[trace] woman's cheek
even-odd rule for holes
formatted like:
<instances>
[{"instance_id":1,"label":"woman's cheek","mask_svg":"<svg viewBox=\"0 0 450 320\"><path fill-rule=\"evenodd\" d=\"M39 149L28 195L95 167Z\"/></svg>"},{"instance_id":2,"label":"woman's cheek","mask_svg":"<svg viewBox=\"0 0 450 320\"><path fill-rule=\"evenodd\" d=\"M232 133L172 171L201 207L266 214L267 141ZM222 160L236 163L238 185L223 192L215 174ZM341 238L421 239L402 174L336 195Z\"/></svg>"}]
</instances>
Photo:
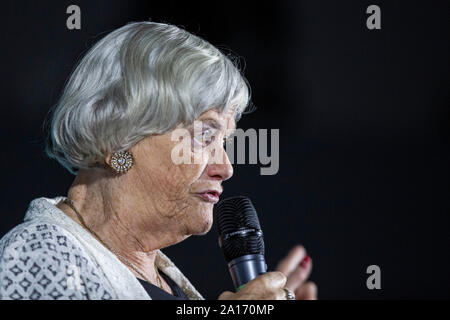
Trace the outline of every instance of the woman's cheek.
<instances>
[{"instance_id":1,"label":"woman's cheek","mask_svg":"<svg viewBox=\"0 0 450 320\"><path fill-rule=\"evenodd\" d=\"M181 182L182 180L185 187L189 187L193 184L198 180L199 180L206 166L205 162L200 164L188 164L180 165L180 176L179 178Z\"/></svg>"},{"instance_id":2,"label":"woman's cheek","mask_svg":"<svg viewBox=\"0 0 450 320\"><path fill-rule=\"evenodd\" d=\"M191 164L197 165L201 165L206 166L209 160L210 152L209 148L205 147L197 146L191 149Z\"/></svg>"}]
</instances>

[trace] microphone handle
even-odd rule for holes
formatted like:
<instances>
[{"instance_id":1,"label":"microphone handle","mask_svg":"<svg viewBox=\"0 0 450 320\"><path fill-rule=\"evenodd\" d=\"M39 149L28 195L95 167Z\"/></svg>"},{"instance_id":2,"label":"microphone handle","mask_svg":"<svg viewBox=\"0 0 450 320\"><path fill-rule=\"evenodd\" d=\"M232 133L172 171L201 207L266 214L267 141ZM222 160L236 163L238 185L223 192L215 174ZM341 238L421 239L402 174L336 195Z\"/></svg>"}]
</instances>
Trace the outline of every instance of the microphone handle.
<instances>
[{"instance_id":1,"label":"microphone handle","mask_svg":"<svg viewBox=\"0 0 450 320\"><path fill-rule=\"evenodd\" d=\"M231 275L233 283L235 287L236 291L238 291L248 282L254 279L259 275L267 272L267 265L265 261L264 255L258 254L249 254L236 258L232 260L228 263L229 271Z\"/></svg>"}]
</instances>

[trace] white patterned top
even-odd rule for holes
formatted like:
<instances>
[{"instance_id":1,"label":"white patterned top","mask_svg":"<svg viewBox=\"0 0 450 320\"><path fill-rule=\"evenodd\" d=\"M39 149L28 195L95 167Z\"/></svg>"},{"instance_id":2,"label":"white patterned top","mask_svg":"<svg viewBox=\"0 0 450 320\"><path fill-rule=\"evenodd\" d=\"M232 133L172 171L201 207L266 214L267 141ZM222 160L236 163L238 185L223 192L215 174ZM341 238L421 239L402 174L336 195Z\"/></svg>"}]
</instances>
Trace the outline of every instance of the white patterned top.
<instances>
[{"instance_id":1,"label":"white patterned top","mask_svg":"<svg viewBox=\"0 0 450 320\"><path fill-rule=\"evenodd\" d=\"M151 298L130 270L111 252L86 230L55 206L66 197L61 196L53 198L40 197L31 201L23 223L10 230L0 241L0 299L121 299L147 300ZM200 294L168 257L158 250L155 264L180 287L190 300L204 300Z\"/></svg>"}]
</instances>

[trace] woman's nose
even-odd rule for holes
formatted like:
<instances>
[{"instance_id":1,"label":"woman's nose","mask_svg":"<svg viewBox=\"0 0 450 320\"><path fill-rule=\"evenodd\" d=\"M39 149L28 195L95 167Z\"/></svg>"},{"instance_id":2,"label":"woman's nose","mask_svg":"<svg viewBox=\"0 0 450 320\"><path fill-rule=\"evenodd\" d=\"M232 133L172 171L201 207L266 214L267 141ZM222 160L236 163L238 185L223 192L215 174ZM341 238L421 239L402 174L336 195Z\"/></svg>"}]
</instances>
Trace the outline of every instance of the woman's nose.
<instances>
[{"instance_id":1,"label":"woman's nose","mask_svg":"<svg viewBox=\"0 0 450 320\"><path fill-rule=\"evenodd\" d=\"M232 177L233 173L233 167L228 157L227 153L223 150L223 157L221 163L212 163L208 164L208 175L213 178L224 181L227 180Z\"/></svg>"}]
</instances>

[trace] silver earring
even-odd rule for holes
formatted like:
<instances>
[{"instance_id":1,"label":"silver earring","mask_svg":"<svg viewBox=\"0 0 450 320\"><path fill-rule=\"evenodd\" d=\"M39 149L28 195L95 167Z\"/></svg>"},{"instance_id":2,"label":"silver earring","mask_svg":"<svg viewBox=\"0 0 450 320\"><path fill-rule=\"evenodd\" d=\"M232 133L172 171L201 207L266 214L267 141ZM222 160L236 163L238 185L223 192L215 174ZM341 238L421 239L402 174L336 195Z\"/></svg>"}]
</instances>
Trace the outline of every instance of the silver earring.
<instances>
[{"instance_id":1,"label":"silver earring","mask_svg":"<svg viewBox=\"0 0 450 320\"><path fill-rule=\"evenodd\" d=\"M111 161L111 167L118 173L120 173L125 172L129 170L133 164L133 158L131 153L127 151L118 151L120 152L115 152L112 154Z\"/></svg>"}]
</instances>

